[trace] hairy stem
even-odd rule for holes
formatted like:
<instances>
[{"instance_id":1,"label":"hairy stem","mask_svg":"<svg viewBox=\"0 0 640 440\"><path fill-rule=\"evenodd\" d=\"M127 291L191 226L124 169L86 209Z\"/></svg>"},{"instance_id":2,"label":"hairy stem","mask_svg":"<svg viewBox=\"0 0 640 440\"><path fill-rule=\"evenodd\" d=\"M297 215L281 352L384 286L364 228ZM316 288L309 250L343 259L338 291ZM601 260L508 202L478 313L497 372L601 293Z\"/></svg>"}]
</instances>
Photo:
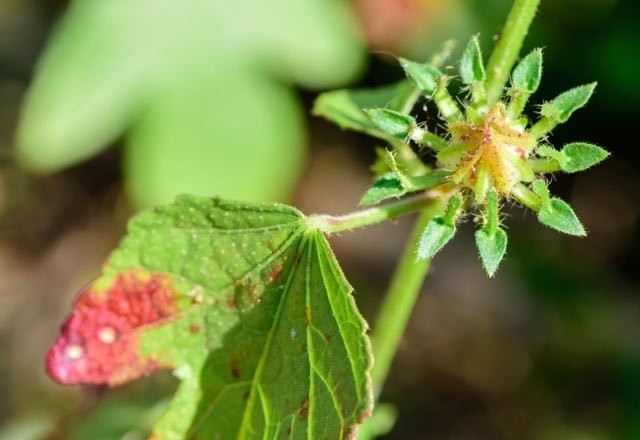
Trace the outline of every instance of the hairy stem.
<instances>
[{"instance_id":1,"label":"hairy stem","mask_svg":"<svg viewBox=\"0 0 640 440\"><path fill-rule=\"evenodd\" d=\"M510 72L519 54L521 47L530 25L533 19L540 0L515 0L501 34L488 63L487 74L487 98L489 105L493 105L500 99L502 91L507 81Z\"/></svg>"},{"instance_id":2,"label":"hairy stem","mask_svg":"<svg viewBox=\"0 0 640 440\"><path fill-rule=\"evenodd\" d=\"M388 374L400 341L404 333L412 311L424 280L430 267L431 259L417 260L415 252L417 243L422 233L431 219L442 212L444 207L444 200L438 198L438 202L423 211L415 223L399 263L392 278L391 283L377 316L374 329L371 337L375 362L372 372L372 378L375 396L378 396Z\"/></svg>"},{"instance_id":3,"label":"hairy stem","mask_svg":"<svg viewBox=\"0 0 640 440\"><path fill-rule=\"evenodd\" d=\"M322 215L317 215L309 217L309 223L324 232L328 234L351 230L371 225L426 209L439 204L443 194L435 190L427 191L416 195L402 199L396 202L370 208L340 216Z\"/></svg>"}]
</instances>

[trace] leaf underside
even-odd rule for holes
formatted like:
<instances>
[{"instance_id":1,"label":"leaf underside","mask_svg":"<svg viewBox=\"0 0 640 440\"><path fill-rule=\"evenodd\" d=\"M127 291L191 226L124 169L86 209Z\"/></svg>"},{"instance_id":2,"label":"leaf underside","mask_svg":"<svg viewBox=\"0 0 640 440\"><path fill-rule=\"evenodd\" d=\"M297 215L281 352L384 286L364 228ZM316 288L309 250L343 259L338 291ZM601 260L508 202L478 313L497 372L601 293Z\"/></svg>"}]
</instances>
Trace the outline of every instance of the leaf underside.
<instances>
[{"instance_id":1,"label":"leaf underside","mask_svg":"<svg viewBox=\"0 0 640 440\"><path fill-rule=\"evenodd\" d=\"M371 359L365 323L357 310L349 287L323 235L308 226L305 217L295 209L280 205L239 204L211 198L183 196L173 204L140 214L130 222L127 236L105 265L103 276L83 292L48 359L49 372L66 371L69 383L87 383L86 374L97 369L106 377L105 383L120 384L161 367L170 367L182 382L168 409L155 425L154 435L161 439L270 438L354 438L359 424L369 415L372 403L369 373ZM162 278L162 287L171 293L170 313L139 325L120 326L122 320L130 320L127 313L103 318L97 335L106 328L117 328L117 339L91 339L90 332L75 332L77 328L95 325L82 319L104 312L104 301L122 282L122 273L144 286L150 279ZM123 340L139 359L140 370L122 369L122 363L116 362L117 347ZM74 344L83 348L82 359L69 359L68 346ZM91 304L79 310L78 302Z\"/></svg>"}]
</instances>

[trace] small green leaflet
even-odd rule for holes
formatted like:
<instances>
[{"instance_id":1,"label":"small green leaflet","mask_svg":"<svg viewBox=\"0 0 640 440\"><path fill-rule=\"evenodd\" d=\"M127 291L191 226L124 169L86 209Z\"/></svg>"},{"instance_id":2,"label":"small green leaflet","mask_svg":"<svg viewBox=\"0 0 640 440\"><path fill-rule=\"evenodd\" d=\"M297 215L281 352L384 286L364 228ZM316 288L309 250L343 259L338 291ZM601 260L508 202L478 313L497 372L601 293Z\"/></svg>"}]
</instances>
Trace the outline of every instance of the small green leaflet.
<instances>
[{"instance_id":1,"label":"small green leaflet","mask_svg":"<svg viewBox=\"0 0 640 440\"><path fill-rule=\"evenodd\" d=\"M474 36L469 42L463 54L463 56L460 62L460 75L464 84L469 85L473 84L475 82L484 82L486 76L480 47L478 37Z\"/></svg>"},{"instance_id":2,"label":"small green leaflet","mask_svg":"<svg viewBox=\"0 0 640 440\"><path fill-rule=\"evenodd\" d=\"M420 238L417 253L419 259L424 259L431 258L443 248L453 237L457 230L455 223L460 213L460 209L463 203L463 198L459 194L455 194L449 198L445 212L442 216L433 218L428 224Z\"/></svg>"},{"instance_id":3,"label":"small green leaflet","mask_svg":"<svg viewBox=\"0 0 640 440\"><path fill-rule=\"evenodd\" d=\"M373 205L390 198L397 198L411 192L432 188L446 181L450 174L450 172L443 170L437 170L421 176L411 177L405 175L405 179L410 183L409 187L405 186L395 173L391 172L387 173L378 179L373 185L364 195L360 201L360 206L366 206Z\"/></svg>"},{"instance_id":4,"label":"small green leaflet","mask_svg":"<svg viewBox=\"0 0 640 440\"><path fill-rule=\"evenodd\" d=\"M532 94L537 90L541 81L542 71L542 50L538 48L534 50L522 59L514 69L512 75L512 84L514 88L525 93Z\"/></svg>"},{"instance_id":5,"label":"small green leaflet","mask_svg":"<svg viewBox=\"0 0 640 440\"><path fill-rule=\"evenodd\" d=\"M151 365L172 368L181 383L167 411L154 426L154 434L161 439L259 439L356 438L359 424L371 413L372 396L369 372L372 362L365 323L356 308L351 288L341 271L323 234L311 226L300 212L289 206L235 203L215 198L182 196L172 204L144 212L130 222L127 235L105 266L103 275L90 287L93 298L109 298L121 273L134 274L140 283L156 275L164 278L162 285L169 293L174 313L139 327L129 337L129 346L134 337L140 350L132 354ZM115 384L134 379L141 374L127 370Z\"/></svg>"},{"instance_id":6,"label":"small green leaflet","mask_svg":"<svg viewBox=\"0 0 640 440\"><path fill-rule=\"evenodd\" d=\"M586 231L572 208L565 202L558 198L551 198L545 182L539 178L532 183L533 192L540 198L541 207L538 212L538 220L543 224L566 234L578 236L586 236Z\"/></svg>"},{"instance_id":7,"label":"small green leaflet","mask_svg":"<svg viewBox=\"0 0 640 440\"><path fill-rule=\"evenodd\" d=\"M328 92L320 95L314 103L313 114L317 116L321 116L335 123L341 127L365 133L378 138L388 140L389 136L377 127L363 110L364 108L379 107L384 107L390 110L403 111L405 106L413 102L415 89L410 80L404 80L392 85L371 89L350 90L346 89Z\"/></svg>"},{"instance_id":8,"label":"small green leaflet","mask_svg":"<svg viewBox=\"0 0 640 440\"><path fill-rule=\"evenodd\" d=\"M365 113L369 116L376 128L385 133L393 137L400 139L406 138L417 125L416 120L412 117L396 111L384 108L373 108L369 109L364 109Z\"/></svg>"},{"instance_id":9,"label":"small green leaflet","mask_svg":"<svg viewBox=\"0 0 640 440\"><path fill-rule=\"evenodd\" d=\"M581 142L576 142L565 145L562 152L569 160L562 166L563 170L569 173L573 173L585 170L597 164L607 158L609 154L607 151L600 147L592 144Z\"/></svg>"},{"instance_id":10,"label":"small green leaflet","mask_svg":"<svg viewBox=\"0 0 640 440\"><path fill-rule=\"evenodd\" d=\"M583 226L574 211L567 203L560 199L555 197L550 199L548 204L541 209L538 213L538 220L545 225L564 233L577 236L586 236L586 232Z\"/></svg>"},{"instance_id":11,"label":"small green leaflet","mask_svg":"<svg viewBox=\"0 0 640 440\"><path fill-rule=\"evenodd\" d=\"M483 266L489 277L493 277L506 252L508 237L505 231L497 227L493 232L488 228L484 227L476 232L475 236L476 240L476 244L479 251Z\"/></svg>"},{"instance_id":12,"label":"small green leaflet","mask_svg":"<svg viewBox=\"0 0 640 440\"><path fill-rule=\"evenodd\" d=\"M408 77L415 83L425 96L430 97L435 91L438 85L438 80L443 74L434 66L428 63L419 63L402 58L399 59L400 63Z\"/></svg>"},{"instance_id":13,"label":"small green leaflet","mask_svg":"<svg viewBox=\"0 0 640 440\"><path fill-rule=\"evenodd\" d=\"M397 198L404 195L409 191L402 184L393 172L389 172L377 180L372 186L363 196L360 201L360 206L367 206L372 205L393 197Z\"/></svg>"},{"instance_id":14,"label":"small green leaflet","mask_svg":"<svg viewBox=\"0 0 640 440\"><path fill-rule=\"evenodd\" d=\"M448 222L444 217L436 217L430 221L422 235L419 242L418 253L418 259L424 259L431 258L434 256L452 239L456 232L456 225Z\"/></svg>"},{"instance_id":15,"label":"small green leaflet","mask_svg":"<svg viewBox=\"0 0 640 440\"><path fill-rule=\"evenodd\" d=\"M591 97L596 86L596 82L576 87L569 90L559 95L550 102L543 104L541 114L545 117L560 123L566 122L574 112L584 106Z\"/></svg>"},{"instance_id":16,"label":"small green leaflet","mask_svg":"<svg viewBox=\"0 0 640 440\"><path fill-rule=\"evenodd\" d=\"M483 266L489 277L493 277L506 252L508 238L506 232L499 227L499 196L495 190L491 190L487 194L484 212L484 226L475 233L476 244L479 251Z\"/></svg>"}]
</instances>

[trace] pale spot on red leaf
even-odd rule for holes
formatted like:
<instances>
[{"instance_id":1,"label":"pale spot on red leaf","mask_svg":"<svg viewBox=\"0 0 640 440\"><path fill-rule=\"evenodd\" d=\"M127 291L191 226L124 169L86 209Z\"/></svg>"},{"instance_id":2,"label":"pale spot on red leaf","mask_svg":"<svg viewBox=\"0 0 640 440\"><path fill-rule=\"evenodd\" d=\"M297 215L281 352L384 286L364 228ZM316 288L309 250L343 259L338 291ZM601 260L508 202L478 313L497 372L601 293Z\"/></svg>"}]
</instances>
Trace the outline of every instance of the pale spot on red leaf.
<instances>
[{"instance_id":1,"label":"pale spot on red leaf","mask_svg":"<svg viewBox=\"0 0 640 440\"><path fill-rule=\"evenodd\" d=\"M84 355L84 349L79 345L75 344L71 344L67 346L65 350L65 354L68 358L72 360L76 360L81 359Z\"/></svg>"},{"instance_id":2,"label":"pale spot on red leaf","mask_svg":"<svg viewBox=\"0 0 640 440\"><path fill-rule=\"evenodd\" d=\"M115 342L117 338L117 333L114 328L109 326L105 326L98 330L98 339L105 344L111 344Z\"/></svg>"},{"instance_id":3,"label":"pale spot on red leaf","mask_svg":"<svg viewBox=\"0 0 640 440\"><path fill-rule=\"evenodd\" d=\"M106 291L95 291L92 285L82 291L74 303L74 310L62 326L61 333L48 354L46 367L49 375L55 380L63 384L107 384L112 387L151 373L162 366L151 358L140 356L139 327L155 323L175 313L175 305L168 278L161 275L151 275L142 272L130 271L120 273Z\"/></svg>"}]
</instances>

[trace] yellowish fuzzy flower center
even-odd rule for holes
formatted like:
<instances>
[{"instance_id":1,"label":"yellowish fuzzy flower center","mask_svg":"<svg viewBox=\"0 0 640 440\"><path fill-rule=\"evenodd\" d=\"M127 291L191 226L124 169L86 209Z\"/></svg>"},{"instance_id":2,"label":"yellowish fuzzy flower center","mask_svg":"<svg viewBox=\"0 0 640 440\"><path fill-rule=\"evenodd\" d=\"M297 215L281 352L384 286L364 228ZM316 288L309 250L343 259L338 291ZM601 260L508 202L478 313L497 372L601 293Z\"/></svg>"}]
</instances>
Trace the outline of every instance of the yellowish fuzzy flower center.
<instances>
[{"instance_id":1,"label":"yellowish fuzzy flower center","mask_svg":"<svg viewBox=\"0 0 640 440\"><path fill-rule=\"evenodd\" d=\"M451 146L439 153L438 158L442 165L453 172L452 180L473 190L479 203L483 203L488 190L493 187L500 194L507 195L518 182L532 180L534 176L526 161L529 155L536 145L536 140L508 118L504 105L499 103L476 121L453 122L450 126Z\"/></svg>"}]
</instances>

